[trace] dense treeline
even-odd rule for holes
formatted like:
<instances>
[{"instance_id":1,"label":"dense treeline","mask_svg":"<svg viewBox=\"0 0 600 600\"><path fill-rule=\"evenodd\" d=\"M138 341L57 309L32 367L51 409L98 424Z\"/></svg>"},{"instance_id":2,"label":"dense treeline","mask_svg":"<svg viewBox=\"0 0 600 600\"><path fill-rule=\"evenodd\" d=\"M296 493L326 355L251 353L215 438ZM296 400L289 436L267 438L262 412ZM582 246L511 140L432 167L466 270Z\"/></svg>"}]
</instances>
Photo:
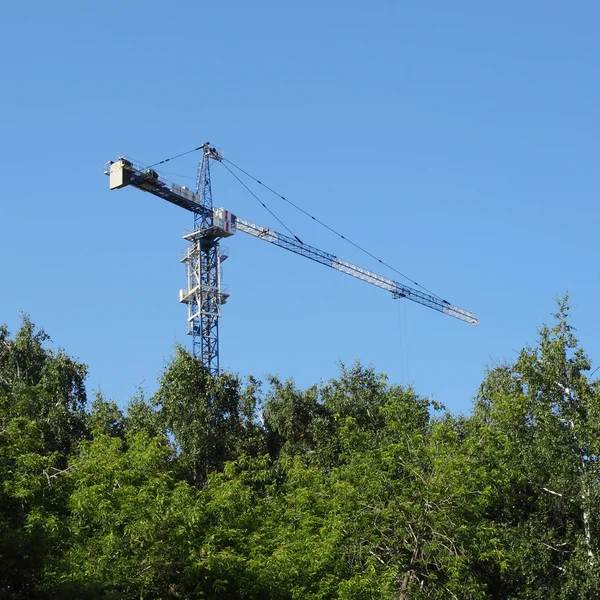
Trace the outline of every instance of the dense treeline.
<instances>
[{"instance_id":1,"label":"dense treeline","mask_svg":"<svg viewBox=\"0 0 600 600\"><path fill-rule=\"evenodd\" d=\"M99 395L88 403L85 387L86 367L62 352L48 349L47 336L27 319L12 338L4 326L0 331L0 598L73 598L422 599L584 599L600 597L597 557L600 516L598 449L600 442L600 389L589 377L590 364L573 335L565 300L552 327L542 327L536 347L526 347L514 363L494 367L486 375L470 416L453 416L432 400L419 397L412 389L388 384L385 377L364 366L342 367L338 379L305 390L272 377L266 386L225 374L212 381L193 357L181 347L163 373L155 396L133 398L125 410Z\"/></svg>"}]
</instances>

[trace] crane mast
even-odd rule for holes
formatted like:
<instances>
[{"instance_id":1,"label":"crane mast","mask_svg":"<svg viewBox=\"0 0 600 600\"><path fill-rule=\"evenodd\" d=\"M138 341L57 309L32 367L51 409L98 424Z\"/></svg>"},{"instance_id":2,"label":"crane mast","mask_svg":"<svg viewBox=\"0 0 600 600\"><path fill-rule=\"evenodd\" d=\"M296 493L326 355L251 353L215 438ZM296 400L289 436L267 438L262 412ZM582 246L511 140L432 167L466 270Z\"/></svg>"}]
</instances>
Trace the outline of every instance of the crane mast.
<instances>
[{"instance_id":1,"label":"crane mast","mask_svg":"<svg viewBox=\"0 0 600 600\"><path fill-rule=\"evenodd\" d=\"M203 155L198 171L196 190L201 210L194 210L194 230L184 238L190 243L183 261L186 265L187 275L187 288L180 291L180 301L188 305L188 334L192 334L194 355L200 356L203 364L212 376L219 374L219 343L218 328L221 306L226 300L226 296L221 289L221 265L222 257L219 241L221 237L219 229L213 227L213 208L210 175L210 160L222 160L218 152L207 143L203 145Z\"/></svg>"},{"instance_id":2,"label":"crane mast","mask_svg":"<svg viewBox=\"0 0 600 600\"><path fill-rule=\"evenodd\" d=\"M394 298L405 298L473 325L480 323L473 314L436 296L400 283L357 266L326 252L303 243L299 240L247 221L222 208L214 209L212 201L210 170L210 161L222 162L223 156L207 142L202 146L203 154L198 170L195 192L164 179L153 170L125 157L106 163L104 171L110 178L110 189L118 189L129 185L162 198L194 214L194 229L183 237L190 242L182 261L186 266L187 276L187 287L180 290L179 300L188 306L187 333L193 337L193 354L201 358L202 363L213 377L219 374L219 345L218 326L222 306L230 296L222 285L221 263L227 258L227 252L220 244L220 240L241 231L390 292Z\"/></svg>"}]
</instances>

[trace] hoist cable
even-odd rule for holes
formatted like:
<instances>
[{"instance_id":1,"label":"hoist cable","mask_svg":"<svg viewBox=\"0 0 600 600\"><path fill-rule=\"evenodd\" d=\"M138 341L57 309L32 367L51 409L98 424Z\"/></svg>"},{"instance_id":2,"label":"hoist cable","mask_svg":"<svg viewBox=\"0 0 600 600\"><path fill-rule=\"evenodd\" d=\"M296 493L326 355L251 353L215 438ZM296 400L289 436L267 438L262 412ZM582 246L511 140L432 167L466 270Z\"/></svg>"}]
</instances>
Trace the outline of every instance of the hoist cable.
<instances>
[{"instance_id":1,"label":"hoist cable","mask_svg":"<svg viewBox=\"0 0 600 600\"><path fill-rule=\"evenodd\" d=\"M228 159L225 158L222 160L227 162L251 179L277 196L328 230L358 249L378 262L427 292L439 300L443 300L441 297L426 288L376 256L360 246L314 216L279 193L270 187L263 183L258 179L241 168ZM227 168L222 162L221 164Z\"/></svg>"},{"instance_id":2,"label":"hoist cable","mask_svg":"<svg viewBox=\"0 0 600 600\"><path fill-rule=\"evenodd\" d=\"M205 146L201 146L182 153L172 157L163 160L148 166L147 168L151 168L158 165L163 164L172 160L200 150Z\"/></svg>"},{"instance_id":3,"label":"hoist cable","mask_svg":"<svg viewBox=\"0 0 600 600\"><path fill-rule=\"evenodd\" d=\"M300 244L305 245L300 238L294 234L288 226L270 209L266 205L236 174L226 165L221 162L223 166L254 198L276 219L296 240Z\"/></svg>"}]
</instances>

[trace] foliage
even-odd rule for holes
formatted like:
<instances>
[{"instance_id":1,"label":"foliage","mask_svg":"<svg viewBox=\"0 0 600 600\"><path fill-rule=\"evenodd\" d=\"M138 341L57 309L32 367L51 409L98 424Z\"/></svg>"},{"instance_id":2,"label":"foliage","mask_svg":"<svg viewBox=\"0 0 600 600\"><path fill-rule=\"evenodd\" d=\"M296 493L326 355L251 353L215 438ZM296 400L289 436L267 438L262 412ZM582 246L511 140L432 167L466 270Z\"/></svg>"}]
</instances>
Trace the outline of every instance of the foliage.
<instances>
[{"instance_id":1,"label":"foliage","mask_svg":"<svg viewBox=\"0 0 600 600\"><path fill-rule=\"evenodd\" d=\"M205 370L199 360L179 346L174 358L164 371L160 381L160 387L153 401L158 410L158 420L167 436L172 439L177 453L177 463L183 476L193 483L204 483L211 472L222 470L225 462L235 458L239 452L254 453L260 449L261 437L255 419L256 402L252 389L243 393L238 379L232 375L225 374L213 379Z\"/></svg>"},{"instance_id":2,"label":"foliage","mask_svg":"<svg viewBox=\"0 0 600 600\"><path fill-rule=\"evenodd\" d=\"M0 595L16 598L29 598L42 583L44 570L62 548L69 489L66 479L68 456L86 434L84 407L86 400L84 385L86 367L70 359L62 350L56 352L46 349L44 345L50 338L41 330L37 330L28 318L24 316L21 328L12 340L5 326L0 329Z\"/></svg>"},{"instance_id":3,"label":"foliage","mask_svg":"<svg viewBox=\"0 0 600 600\"><path fill-rule=\"evenodd\" d=\"M600 597L600 578L597 574L600 503L600 401L598 384L587 375L592 365L579 346L568 318L568 299L562 299L553 326L542 326L536 346L526 346L513 364L497 365L486 374L470 416L452 416L438 402L418 396L413 389L391 384L371 367L342 365L338 378L302 390L292 381L269 377L265 391L253 377L244 382L230 373L211 379L198 360L179 347L160 377L158 392L148 400L141 391L125 408L98 392L88 406L84 384L87 369L61 351L48 349L49 337L26 318L13 338L4 326L0 330L0 598L44 598L405 599L579 599Z\"/></svg>"},{"instance_id":4,"label":"foliage","mask_svg":"<svg viewBox=\"0 0 600 600\"><path fill-rule=\"evenodd\" d=\"M503 464L512 484L498 500L492 518L503 526L508 563L502 581L516 598L588 598L600 596L600 579L597 573L597 547L600 507L598 458L600 449L600 398L598 384L589 380L585 374L592 366L576 340L573 328L568 321L569 303L566 297L559 302L555 325L541 327L537 347L525 347L514 365L499 367L490 373L482 387L473 418L482 437L482 452L497 454L494 462Z\"/></svg>"}]
</instances>

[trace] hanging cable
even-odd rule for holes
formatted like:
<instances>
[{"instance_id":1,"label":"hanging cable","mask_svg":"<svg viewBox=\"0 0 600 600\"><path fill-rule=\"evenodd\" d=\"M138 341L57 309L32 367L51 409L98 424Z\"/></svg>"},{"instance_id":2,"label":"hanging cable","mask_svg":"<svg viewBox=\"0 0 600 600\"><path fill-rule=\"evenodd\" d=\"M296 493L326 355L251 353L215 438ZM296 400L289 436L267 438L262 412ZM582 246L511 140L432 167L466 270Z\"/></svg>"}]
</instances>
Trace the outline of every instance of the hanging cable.
<instances>
[{"instance_id":1,"label":"hanging cable","mask_svg":"<svg viewBox=\"0 0 600 600\"><path fill-rule=\"evenodd\" d=\"M304 244L300 238L294 234L291 230L277 215L267 207L253 191L234 173L226 165L221 162L224 167L263 207L294 237L299 244Z\"/></svg>"},{"instance_id":2,"label":"hanging cable","mask_svg":"<svg viewBox=\"0 0 600 600\"><path fill-rule=\"evenodd\" d=\"M409 353L408 330L407 307L407 301L403 302L404 328L404 336L405 350L404 354L406 365L406 379L407 383L410 383L409 358Z\"/></svg>"},{"instance_id":3,"label":"hanging cable","mask_svg":"<svg viewBox=\"0 0 600 600\"><path fill-rule=\"evenodd\" d=\"M163 160L148 166L147 168L151 168L156 166L186 155L200 150L205 146L201 146L182 153L172 157Z\"/></svg>"},{"instance_id":4,"label":"hanging cable","mask_svg":"<svg viewBox=\"0 0 600 600\"><path fill-rule=\"evenodd\" d=\"M193 176L186 175L170 172L165 171L161 169L160 169L156 171L160 174L158 175L171 176L187 179L195 181L197 177L191 177Z\"/></svg>"},{"instance_id":5,"label":"hanging cable","mask_svg":"<svg viewBox=\"0 0 600 600\"><path fill-rule=\"evenodd\" d=\"M404 371L404 348L403 333L400 302L397 302L398 312L398 320L399 336L398 336L400 359L400 372L401 382L404 386L405 382Z\"/></svg>"},{"instance_id":6,"label":"hanging cable","mask_svg":"<svg viewBox=\"0 0 600 600\"><path fill-rule=\"evenodd\" d=\"M443 300L441 297L412 279L360 246L337 231L315 217L302 208L286 198L238 166L228 159L225 158L222 160L227 162L251 179L277 196L325 228L383 265L399 275L427 292L439 300ZM224 167L228 169L230 173L235 176L231 170L222 162ZM238 177L238 181L243 184ZM244 187L250 191L245 185Z\"/></svg>"}]
</instances>

